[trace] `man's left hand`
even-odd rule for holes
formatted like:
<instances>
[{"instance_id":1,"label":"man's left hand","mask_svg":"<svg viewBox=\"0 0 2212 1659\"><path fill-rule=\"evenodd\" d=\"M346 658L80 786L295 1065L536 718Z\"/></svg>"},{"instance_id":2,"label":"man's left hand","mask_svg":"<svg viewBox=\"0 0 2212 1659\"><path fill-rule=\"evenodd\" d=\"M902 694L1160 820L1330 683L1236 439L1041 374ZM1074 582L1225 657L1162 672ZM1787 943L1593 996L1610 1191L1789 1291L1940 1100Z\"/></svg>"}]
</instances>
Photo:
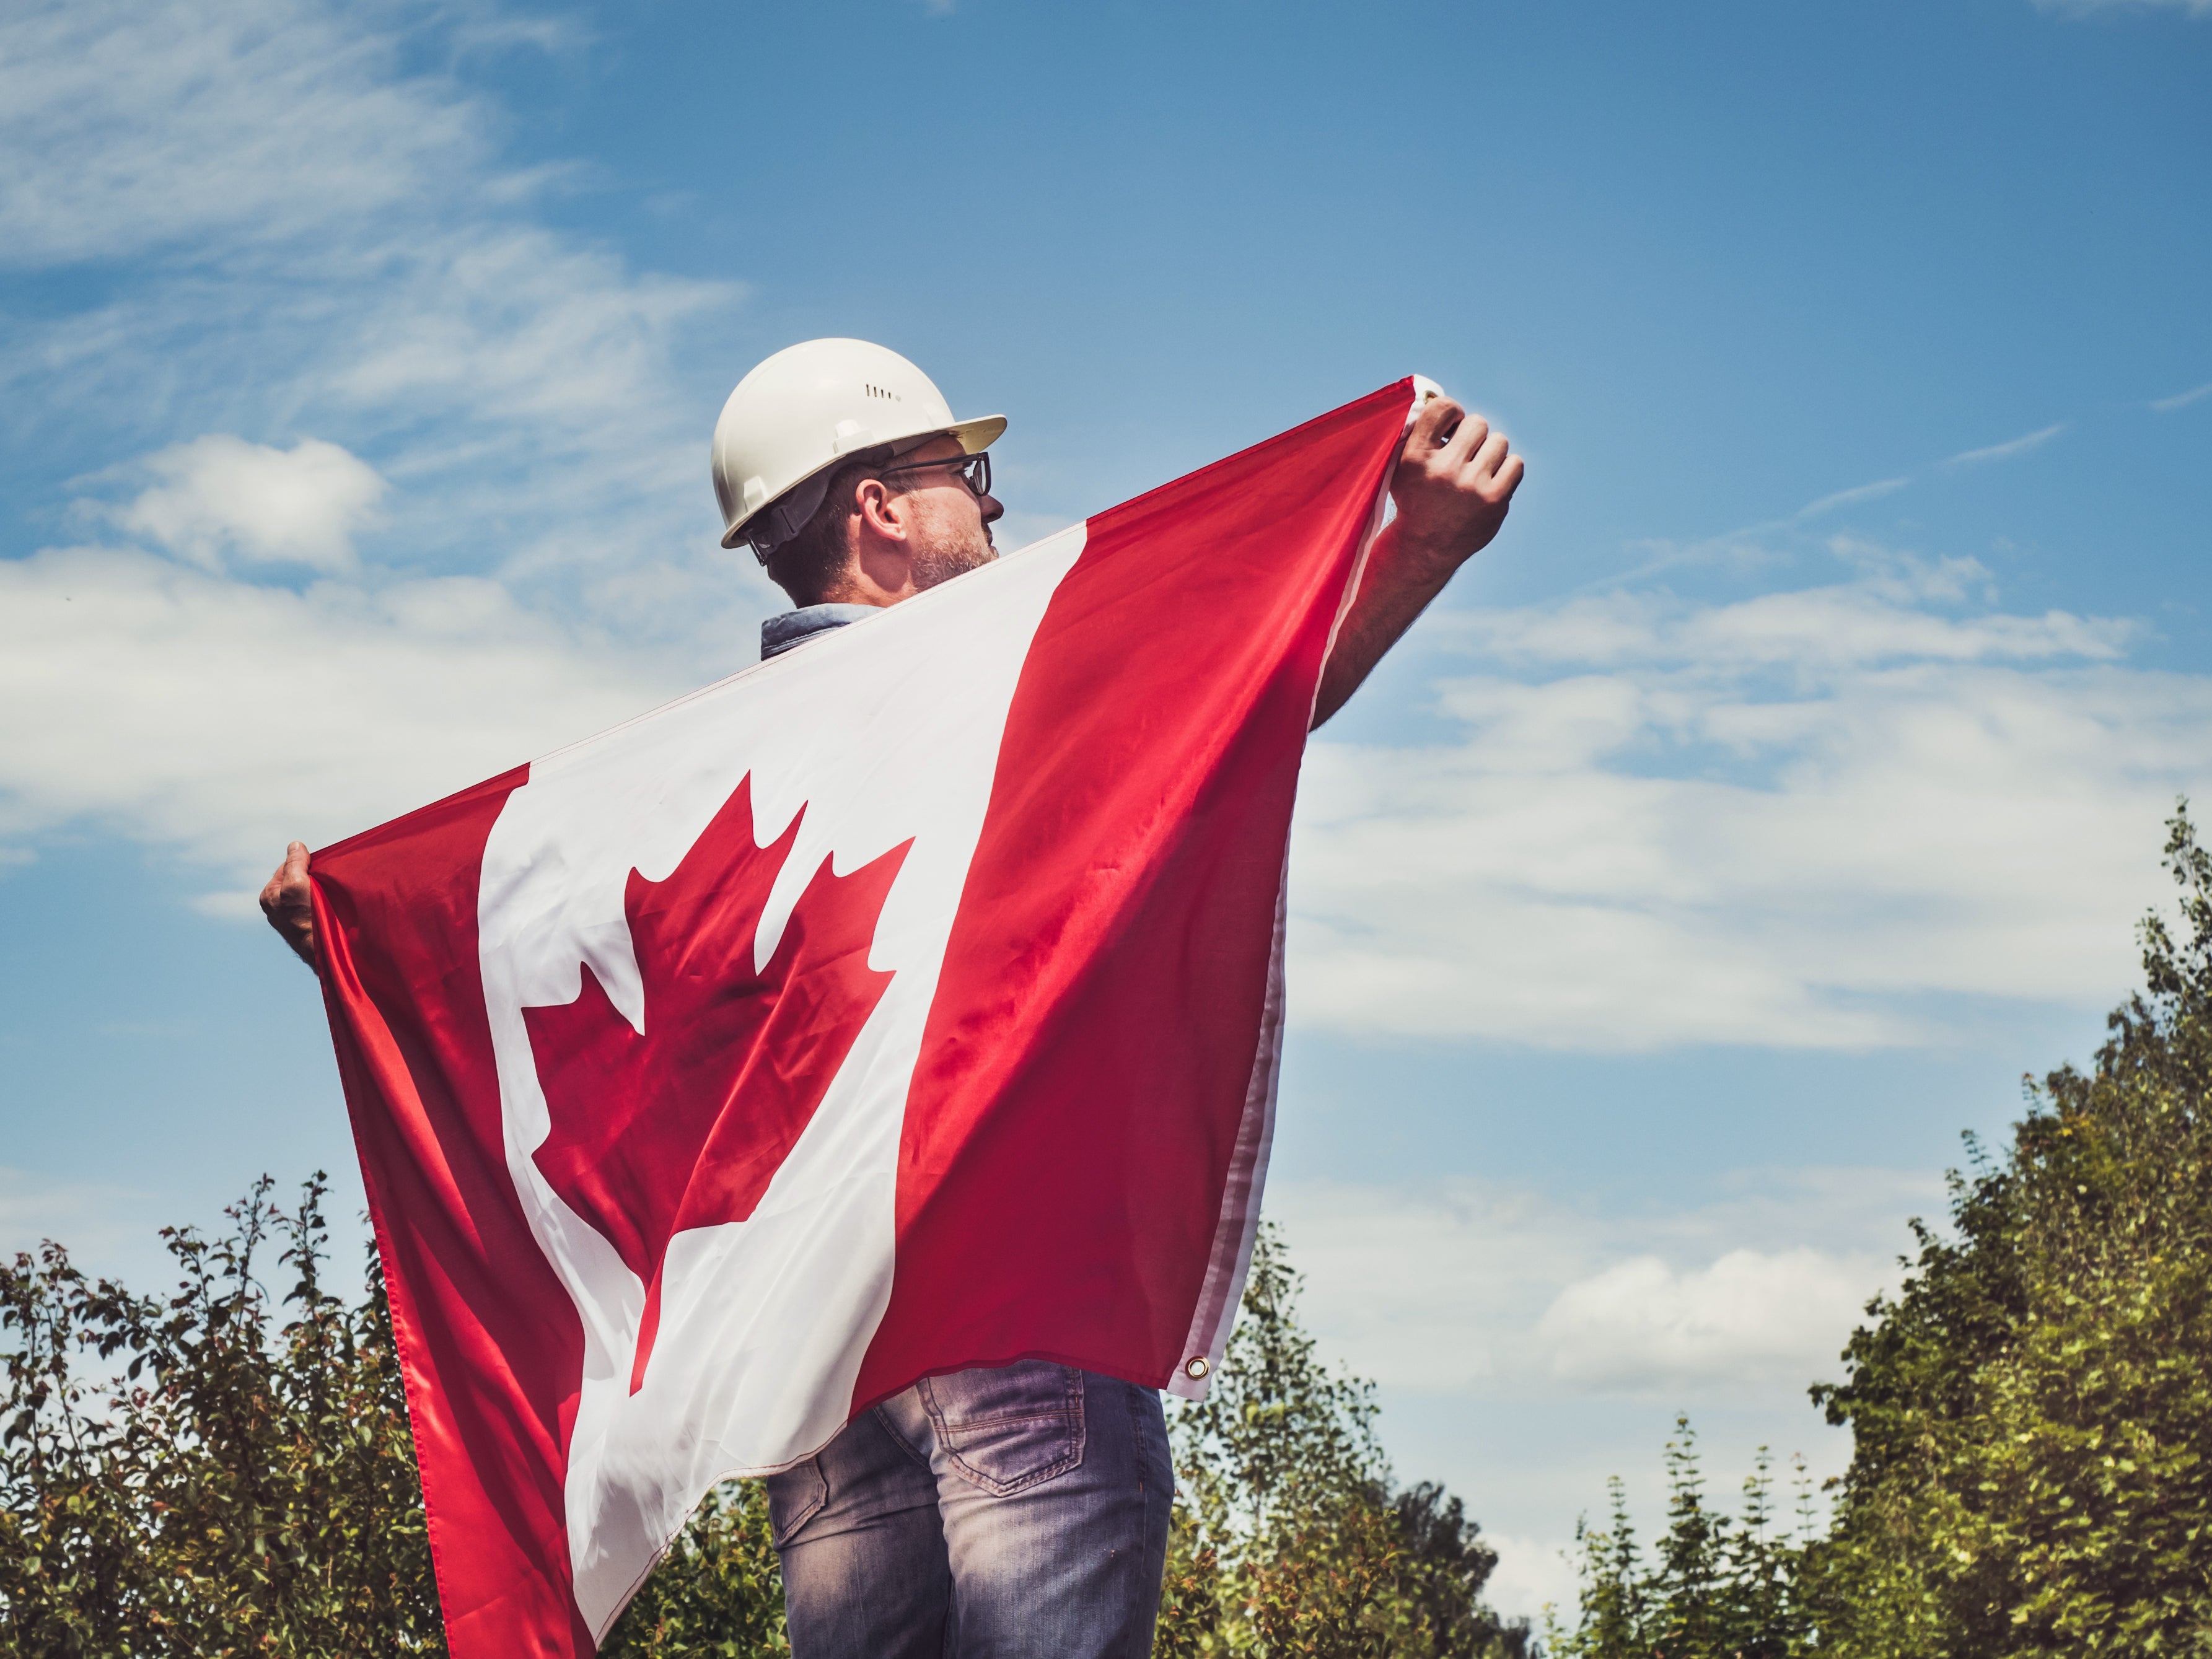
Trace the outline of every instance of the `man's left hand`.
<instances>
[{"instance_id":1,"label":"man's left hand","mask_svg":"<svg viewBox=\"0 0 2212 1659\"><path fill-rule=\"evenodd\" d=\"M1419 412L1405 441L1390 485L1398 515L1376 541L1352 610L1343 622L1317 690L1313 724L1317 726L1337 710L1462 565L1496 536L1525 470L1506 440L1451 398L1438 395Z\"/></svg>"},{"instance_id":2,"label":"man's left hand","mask_svg":"<svg viewBox=\"0 0 2212 1659\"><path fill-rule=\"evenodd\" d=\"M1524 471L1522 457L1511 453L1508 440L1448 396L1437 396L1422 407L1409 432L1391 483L1403 554L1440 568L1446 575L1491 541L1500 528Z\"/></svg>"}]
</instances>

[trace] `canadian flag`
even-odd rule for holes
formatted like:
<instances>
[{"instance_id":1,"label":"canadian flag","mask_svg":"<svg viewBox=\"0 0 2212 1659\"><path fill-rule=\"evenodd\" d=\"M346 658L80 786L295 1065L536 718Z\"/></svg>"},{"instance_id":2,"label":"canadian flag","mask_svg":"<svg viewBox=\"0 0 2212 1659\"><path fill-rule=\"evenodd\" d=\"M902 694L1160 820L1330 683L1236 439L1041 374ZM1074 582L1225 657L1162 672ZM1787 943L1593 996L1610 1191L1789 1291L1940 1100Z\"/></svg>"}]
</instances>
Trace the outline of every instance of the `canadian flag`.
<instances>
[{"instance_id":1,"label":"canadian flag","mask_svg":"<svg viewBox=\"0 0 2212 1659\"><path fill-rule=\"evenodd\" d=\"M811 1455L867 1406L930 1374L1040 1357L1198 1397L1221 1356L1248 1263L1269 1145L1280 1037L1285 865L1293 795L1321 672L1380 519L1413 392L1405 381L625 725L316 854L311 866L327 1007L392 1300L450 1644L455 1656L588 1655L709 1488Z\"/></svg>"}]
</instances>

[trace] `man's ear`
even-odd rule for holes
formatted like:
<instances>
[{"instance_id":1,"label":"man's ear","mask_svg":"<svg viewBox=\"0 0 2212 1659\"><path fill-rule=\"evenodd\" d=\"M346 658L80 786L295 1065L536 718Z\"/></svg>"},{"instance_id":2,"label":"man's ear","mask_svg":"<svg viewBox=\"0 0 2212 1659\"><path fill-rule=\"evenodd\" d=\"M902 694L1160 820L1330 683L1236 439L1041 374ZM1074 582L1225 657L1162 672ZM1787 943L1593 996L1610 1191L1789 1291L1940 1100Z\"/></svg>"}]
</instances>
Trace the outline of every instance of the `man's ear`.
<instances>
[{"instance_id":1,"label":"man's ear","mask_svg":"<svg viewBox=\"0 0 2212 1659\"><path fill-rule=\"evenodd\" d=\"M856 502L865 529L886 540L904 541L908 536L908 514L903 505L904 497L892 493L879 478L860 480L856 491Z\"/></svg>"}]
</instances>

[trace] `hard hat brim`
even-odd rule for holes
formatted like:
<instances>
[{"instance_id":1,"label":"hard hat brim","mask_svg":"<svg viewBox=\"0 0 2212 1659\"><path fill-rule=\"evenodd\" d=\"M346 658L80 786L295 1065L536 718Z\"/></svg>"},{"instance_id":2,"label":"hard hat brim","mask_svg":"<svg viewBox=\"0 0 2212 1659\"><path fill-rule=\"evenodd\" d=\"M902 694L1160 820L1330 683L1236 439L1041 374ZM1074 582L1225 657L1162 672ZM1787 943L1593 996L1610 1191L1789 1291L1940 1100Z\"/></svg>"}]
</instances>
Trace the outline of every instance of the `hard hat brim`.
<instances>
[{"instance_id":1,"label":"hard hat brim","mask_svg":"<svg viewBox=\"0 0 2212 1659\"><path fill-rule=\"evenodd\" d=\"M1002 435L1008 423L1003 415L994 415L879 441L879 445L891 446L898 452L912 449L938 436L951 436L959 441L963 454L973 455L985 451ZM720 543L724 549L734 549L744 540L744 526L777 501L805 484L810 479L845 463L849 455L836 455L793 483L757 511L741 515L728 526Z\"/></svg>"},{"instance_id":2,"label":"hard hat brim","mask_svg":"<svg viewBox=\"0 0 2212 1659\"><path fill-rule=\"evenodd\" d=\"M1001 436L1008 423L1004 416L994 415L963 422L946 430L944 435L952 435L962 443L963 453L971 455L981 453Z\"/></svg>"}]
</instances>

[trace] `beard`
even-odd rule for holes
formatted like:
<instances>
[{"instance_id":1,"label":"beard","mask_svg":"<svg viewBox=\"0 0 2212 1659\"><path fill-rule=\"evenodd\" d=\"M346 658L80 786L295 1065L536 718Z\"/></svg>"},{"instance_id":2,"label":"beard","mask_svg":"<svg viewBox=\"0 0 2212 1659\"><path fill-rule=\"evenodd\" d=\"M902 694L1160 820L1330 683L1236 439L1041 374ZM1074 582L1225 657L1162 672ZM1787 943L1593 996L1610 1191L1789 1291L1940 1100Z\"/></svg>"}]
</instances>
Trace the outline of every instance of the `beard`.
<instances>
[{"instance_id":1,"label":"beard","mask_svg":"<svg viewBox=\"0 0 2212 1659\"><path fill-rule=\"evenodd\" d=\"M927 590L996 559L997 554L988 527L978 525L972 532L955 532L948 535L941 526L929 527L938 532L926 538L910 556L910 567L916 589Z\"/></svg>"}]
</instances>

